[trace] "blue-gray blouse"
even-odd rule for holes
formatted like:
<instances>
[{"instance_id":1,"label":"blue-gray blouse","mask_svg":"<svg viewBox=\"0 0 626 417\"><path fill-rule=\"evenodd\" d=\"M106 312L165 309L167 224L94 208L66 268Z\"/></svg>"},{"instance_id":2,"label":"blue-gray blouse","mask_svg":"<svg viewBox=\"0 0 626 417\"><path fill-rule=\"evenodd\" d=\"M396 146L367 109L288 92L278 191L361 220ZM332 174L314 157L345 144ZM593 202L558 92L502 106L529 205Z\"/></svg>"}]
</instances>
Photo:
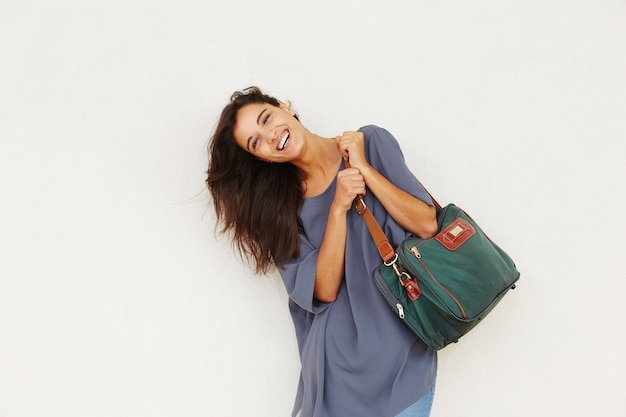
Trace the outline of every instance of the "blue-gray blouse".
<instances>
[{"instance_id":1,"label":"blue-gray blouse","mask_svg":"<svg viewBox=\"0 0 626 417\"><path fill-rule=\"evenodd\" d=\"M425 346L393 313L371 279L372 273L381 260L363 219L352 209L347 215L348 229L346 243L344 279L335 302L323 303L316 300L313 294L316 263L336 185L334 181L321 195L305 199L300 215L303 227L299 258L286 263L285 268L279 270L289 296L289 306L296 332L302 368L293 415L300 411L302 417L392 417L419 399L433 386L436 377L437 359L436 353ZM365 152L369 163L395 185L432 206L430 197L407 167L398 142L387 130L374 126L365 126L359 130L365 135ZM410 235L388 215L372 192L365 194L365 202L395 247Z\"/></svg>"}]
</instances>

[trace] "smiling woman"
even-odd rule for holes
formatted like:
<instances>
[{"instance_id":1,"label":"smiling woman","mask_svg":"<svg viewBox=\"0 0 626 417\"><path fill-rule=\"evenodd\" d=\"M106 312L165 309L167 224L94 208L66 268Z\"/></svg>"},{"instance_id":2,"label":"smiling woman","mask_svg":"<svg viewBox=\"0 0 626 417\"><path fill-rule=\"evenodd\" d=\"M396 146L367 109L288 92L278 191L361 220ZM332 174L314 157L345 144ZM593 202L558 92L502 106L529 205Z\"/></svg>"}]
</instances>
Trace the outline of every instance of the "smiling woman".
<instances>
[{"instance_id":1,"label":"smiling woman","mask_svg":"<svg viewBox=\"0 0 626 417\"><path fill-rule=\"evenodd\" d=\"M237 116L238 122L234 131L235 140L244 149L256 156L267 161L278 162L289 159L289 155L285 155L283 151L291 147L292 139L291 131L298 135L298 130L302 130L302 126L295 117L295 112L285 104L280 101L278 107L265 103L252 103L240 109Z\"/></svg>"},{"instance_id":2,"label":"smiling woman","mask_svg":"<svg viewBox=\"0 0 626 417\"><path fill-rule=\"evenodd\" d=\"M263 273L277 265L289 296L289 305L296 332L302 364L301 378L293 414L300 412L302 417L360 416L371 417L406 415L424 417L430 414L437 364L436 354L407 329L390 311L369 276L378 261L377 248L370 239L364 222L351 207L355 197L362 193L369 209L384 227L392 244L396 245L411 234L431 238L437 227L431 199L407 167L397 141L388 131L375 126L368 126L330 138L321 137L305 129L289 106L252 87L233 95L222 113L209 147L210 162L206 182L211 194L222 232L230 232L240 255L251 263L256 272ZM350 169L344 165L349 158Z\"/></svg>"},{"instance_id":3,"label":"smiling woman","mask_svg":"<svg viewBox=\"0 0 626 417\"><path fill-rule=\"evenodd\" d=\"M223 227L221 232L232 232L233 241L242 257L251 262L257 273L266 273L281 259L298 256L299 244L297 217L288 214L298 211L302 202L301 175L295 166L288 164L268 164L244 149L251 149L253 134L243 135L245 146L240 146L236 141L234 135L239 110L248 106L264 104L279 109L279 102L275 99L263 94L257 88L250 88L243 92L237 92L232 95L230 104L224 108L209 147L210 161L206 182L211 194L218 221ZM252 127L261 123L254 123ZM281 236L281 240L274 237Z\"/></svg>"}]
</instances>

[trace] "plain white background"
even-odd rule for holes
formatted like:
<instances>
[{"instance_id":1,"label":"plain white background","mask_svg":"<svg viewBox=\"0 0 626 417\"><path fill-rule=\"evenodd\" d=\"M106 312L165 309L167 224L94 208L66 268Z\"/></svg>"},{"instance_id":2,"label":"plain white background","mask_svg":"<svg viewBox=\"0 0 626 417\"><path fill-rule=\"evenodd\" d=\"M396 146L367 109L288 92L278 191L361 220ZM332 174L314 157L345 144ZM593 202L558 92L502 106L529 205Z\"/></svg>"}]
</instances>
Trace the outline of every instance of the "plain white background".
<instances>
[{"instance_id":1,"label":"plain white background","mask_svg":"<svg viewBox=\"0 0 626 417\"><path fill-rule=\"evenodd\" d=\"M287 416L291 409L300 366L284 291L277 274L258 278L238 262L226 240L214 237L215 218L204 187L206 147L219 113L233 91L254 84L291 103L308 129L328 137L372 123L386 127L397 137L413 170L440 202L463 206L516 261L523 275L518 286L478 329L440 353L440 370L433 417L477 416L623 416L625 326L624 321L626 225L623 212L626 181L626 3L620 0L428 1L295 0L241 1L2 1L0 8L0 417Z\"/></svg>"}]
</instances>

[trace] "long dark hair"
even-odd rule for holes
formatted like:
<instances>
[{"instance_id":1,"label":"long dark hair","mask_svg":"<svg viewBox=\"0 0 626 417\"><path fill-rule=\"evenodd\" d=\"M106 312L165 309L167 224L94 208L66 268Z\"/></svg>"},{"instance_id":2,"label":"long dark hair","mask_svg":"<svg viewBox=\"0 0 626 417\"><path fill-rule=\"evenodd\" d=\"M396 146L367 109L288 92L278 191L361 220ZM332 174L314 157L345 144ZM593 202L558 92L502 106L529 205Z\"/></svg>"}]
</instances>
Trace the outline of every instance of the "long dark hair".
<instances>
[{"instance_id":1,"label":"long dark hair","mask_svg":"<svg viewBox=\"0 0 626 417\"><path fill-rule=\"evenodd\" d=\"M296 167L289 163L267 163L256 158L238 146L235 140L233 132L237 119L238 110L250 103L267 103L274 106L279 106L279 102L273 97L266 95L257 87L250 87L232 95L229 103L223 110L208 147L209 161L206 184L211 194L217 217L220 233L230 232L233 244L243 259L249 263L256 273L268 273L274 265L281 267L285 261L297 257L299 253L299 228L298 215L303 199L302 175Z\"/></svg>"}]
</instances>

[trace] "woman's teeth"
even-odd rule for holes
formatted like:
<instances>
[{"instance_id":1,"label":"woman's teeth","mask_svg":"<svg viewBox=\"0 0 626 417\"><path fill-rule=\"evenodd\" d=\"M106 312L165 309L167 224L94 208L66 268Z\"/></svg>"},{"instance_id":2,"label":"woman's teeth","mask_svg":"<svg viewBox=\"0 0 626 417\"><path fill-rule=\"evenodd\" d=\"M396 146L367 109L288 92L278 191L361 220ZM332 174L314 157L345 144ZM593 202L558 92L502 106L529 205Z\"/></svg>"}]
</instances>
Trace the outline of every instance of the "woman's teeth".
<instances>
[{"instance_id":1,"label":"woman's teeth","mask_svg":"<svg viewBox=\"0 0 626 417\"><path fill-rule=\"evenodd\" d=\"M278 149L281 150L283 150L290 136L289 132L286 132L285 134L280 141Z\"/></svg>"}]
</instances>

